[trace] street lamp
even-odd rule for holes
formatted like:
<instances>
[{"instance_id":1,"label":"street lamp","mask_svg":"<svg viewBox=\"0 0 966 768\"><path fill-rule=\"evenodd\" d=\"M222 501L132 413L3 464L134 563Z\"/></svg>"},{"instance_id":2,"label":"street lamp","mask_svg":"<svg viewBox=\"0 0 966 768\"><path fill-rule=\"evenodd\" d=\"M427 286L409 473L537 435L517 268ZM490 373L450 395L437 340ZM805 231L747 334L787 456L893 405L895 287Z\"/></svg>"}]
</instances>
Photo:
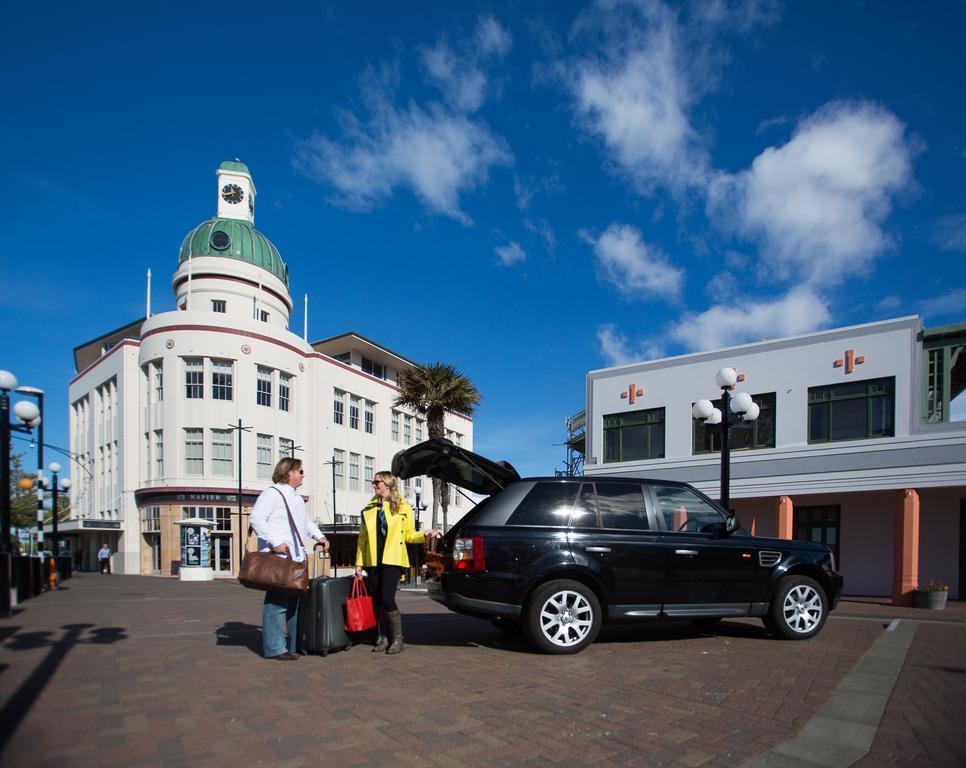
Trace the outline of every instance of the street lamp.
<instances>
[{"instance_id":1,"label":"street lamp","mask_svg":"<svg viewBox=\"0 0 966 768\"><path fill-rule=\"evenodd\" d=\"M17 378L8 371L0 370L0 551L8 552L10 548L10 529L11 525L10 504L10 431L30 432L33 427L40 424L40 410L35 404L25 401L19 401L13 406L13 411L20 424L10 424L10 406L9 393L17 389Z\"/></svg>"},{"instance_id":2,"label":"street lamp","mask_svg":"<svg viewBox=\"0 0 966 768\"><path fill-rule=\"evenodd\" d=\"M43 447L44 449L43 429L44 391L36 387L22 386L15 389L18 393L36 398L38 411L37 426L37 457L38 461L37 478L38 483L37 498L37 550L43 550L44 528L44 494L43 490L44 480Z\"/></svg>"},{"instance_id":3,"label":"street lamp","mask_svg":"<svg viewBox=\"0 0 966 768\"><path fill-rule=\"evenodd\" d=\"M716 384L722 389L722 409L716 409L710 400L702 399L695 402L692 408L692 417L706 425L719 425L721 434L721 450L720 503L723 508L730 513L730 430L743 424L749 424L758 418L760 411L759 406L753 402L751 395L743 392L732 394L738 378L735 368L726 367L719 370L716 376ZM733 420L732 414L737 418Z\"/></svg>"},{"instance_id":4,"label":"street lamp","mask_svg":"<svg viewBox=\"0 0 966 768\"><path fill-rule=\"evenodd\" d=\"M51 550L56 558L59 554L58 527L58 490L68 491L71 486L71 480L68 478L63 478L58 482L58 474L62 468L60 464L56 462L52 462L47 466L52 474L51 485L52 483L52 503L53 507L52 522L52 541Z\"/></svg>"}]
</instances>

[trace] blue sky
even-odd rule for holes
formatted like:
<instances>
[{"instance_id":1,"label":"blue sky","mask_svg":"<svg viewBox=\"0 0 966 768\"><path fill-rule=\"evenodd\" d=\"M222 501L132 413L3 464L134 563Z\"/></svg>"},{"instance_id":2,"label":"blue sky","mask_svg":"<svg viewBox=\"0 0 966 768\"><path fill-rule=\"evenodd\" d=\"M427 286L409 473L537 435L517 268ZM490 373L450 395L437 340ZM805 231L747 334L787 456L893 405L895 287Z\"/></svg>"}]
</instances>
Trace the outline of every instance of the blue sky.
<instances>
[{"instance_id":1,"label":"blue sky","mask_svg":"<svg viewBox=\"0 0 966 768\"><path fill-rule=\"evenodd\" d=\"M354 330L420 362L452 362L477 383L486 399L476 419L476 450L512 462L526 474L550 474L563 460L564 418L583 408L586 372L606 365L917 313L929 326L966 321L966 139L962 90L966 77L966 3L949 2L704 2L308 3L48 3L11 5L0 30L3 166L0 189L4 242L0 288L1 367L48 392L46 441L66 447L72 347L144 315L145 270L153 270L153 310L173 309L170 281L184 234L215 211L214 169L235 156L250 165L259 193L255 225L276 243L290 268L294 332L302 334L302 294L310 294L309 340Z\"/></svg>"}]
</instances>

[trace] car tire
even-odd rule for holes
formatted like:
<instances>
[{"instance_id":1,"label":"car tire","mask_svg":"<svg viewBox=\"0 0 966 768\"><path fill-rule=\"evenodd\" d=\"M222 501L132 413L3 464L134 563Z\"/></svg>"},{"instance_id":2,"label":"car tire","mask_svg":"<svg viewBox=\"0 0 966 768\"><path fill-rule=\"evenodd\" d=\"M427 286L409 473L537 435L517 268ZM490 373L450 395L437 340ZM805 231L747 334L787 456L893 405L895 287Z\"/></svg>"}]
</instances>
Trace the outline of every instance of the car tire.
<instances>
[{"instance_id":1,"label":"car tire","mask_svg":"<svg viewBox=\"0 0 966 768\"><path fill-rule=\"evenodd\" d=\"M572 654L581 651L593 642L600 630L602 619L600 602L592 590L580 582L560 579L548 582L538 587L533 593L529 601L524 624L528 638L535 647L544 653L555 654Z\"/></svg>"},{"instance_id":2,"label":"car tire","mask_svg":"<svg viewBox=\"0 0 966 768\"><path fill-rule=\"evenodd\" d=\"M801 575L792 575L781 580L776 589L765 624L768 631L783 639L802 640L815 636L821 629L828 615L828 605L825 591L815 580Z\"/></svg>"}]
</instances>

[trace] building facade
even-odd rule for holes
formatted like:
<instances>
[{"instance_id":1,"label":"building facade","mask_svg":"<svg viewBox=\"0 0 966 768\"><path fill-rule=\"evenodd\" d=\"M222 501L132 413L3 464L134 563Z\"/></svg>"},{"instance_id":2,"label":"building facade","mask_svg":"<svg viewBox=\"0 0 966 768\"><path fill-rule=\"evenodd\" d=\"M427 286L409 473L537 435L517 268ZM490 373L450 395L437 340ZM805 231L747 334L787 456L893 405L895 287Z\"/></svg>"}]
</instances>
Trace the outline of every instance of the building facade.
<instances>
[{"instance_id":1,"label":"building facade","mask_svg":"<svg viewBox=\"0 0 966 768\"><path fill-rule=\"evenodd\" d=\"M333 560L346 566L354 560L358 513L371 494L372 474L388 468L396 451L427 438L425 420L408 409L394 407L398 374L413 362L362 335L349 332L313 343L287 330L292 309L288 269L274 245L254 227L256 188L247 167L238 161L222 163L217 172L218 214L194 228L184 240L172 282L176 308L140 319L75 348L76 375L69 386L71 449L78 462L72 475L71 520L62 526L63 538L90 563L102 543L112 545L116 573L171 574L180 560L177 520L197 518L212 520L211 563L217 575L235 574L240 558L239 534L247 531L248 514L257 496L270 482L276 460L290 454L302 459L306 474L302 489L310 514L333 541ZM445 425L449 438L472 448L472 420L447 413ZM432 507L432 483L414 479L403 483L402 492L412 504L419 484L422 502ZM455 495L450 504L450 521L456 520L469 504ZM422 512L420 522L428 528L429 510Z\"/></svg>"},{"instance_id":2,"label":"building facade","mask_svg":"<svg viewBox=\"0 0 966 768\"><path fill-rule=\"evenodd\" d=\"M825 542L834 552L849 595L889 596L897 603L908 603L917 584L932 579L950 584L952 597L958 597L966 574L966 394L966 324L925 330L917 316L597 370L587 375L585 472L680 480L692 483L713 498L720 498L721 430L693 420L691 408L698 399L722 400L714 377L720 368L733 367L739 376L735 391L747 392L761 409L757 421L731 429L731 506L746 529L763 535Z\"/></svg>"}]
</instances>

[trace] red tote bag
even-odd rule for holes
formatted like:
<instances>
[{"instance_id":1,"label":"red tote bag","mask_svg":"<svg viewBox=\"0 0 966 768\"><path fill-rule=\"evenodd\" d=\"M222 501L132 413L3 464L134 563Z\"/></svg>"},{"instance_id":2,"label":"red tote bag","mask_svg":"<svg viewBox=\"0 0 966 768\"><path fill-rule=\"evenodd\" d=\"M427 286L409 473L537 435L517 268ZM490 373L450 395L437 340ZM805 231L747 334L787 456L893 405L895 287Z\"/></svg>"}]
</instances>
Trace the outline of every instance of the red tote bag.
<instances>
[{"instance_id":1,"label":"red tote bag","mask_svg":"<svg viewBox=\"0 0 966 768\"><path fill-rule=\"evenodd\" d=\"M346 612L345 630L351 632L361 632L375 627L376 623L371 596L368 593L362 577L356 576L353 583L351 595L346 601L345 607Z\"/></svg>"}]
</instances>

